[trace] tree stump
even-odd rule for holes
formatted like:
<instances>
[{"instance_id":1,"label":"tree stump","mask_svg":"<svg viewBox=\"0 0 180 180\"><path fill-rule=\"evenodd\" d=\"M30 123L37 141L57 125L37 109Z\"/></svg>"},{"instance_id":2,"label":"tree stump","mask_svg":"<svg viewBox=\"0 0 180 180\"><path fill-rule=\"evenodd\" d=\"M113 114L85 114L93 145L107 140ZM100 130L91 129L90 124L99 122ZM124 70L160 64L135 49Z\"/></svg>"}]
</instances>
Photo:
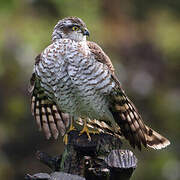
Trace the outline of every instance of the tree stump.
<instances>
[{"instance_id":1,"label":"tree stump","mask_svg":"<svg viewBox=\"0 0 180 180\"><path fill-rule=\"evenodd\" d=\"M108 134L91 134L91 141L89 141L86 134L79 135L79 131L71 131L68 135L68 143L65 147L63 154L61 156L51 157L45 153L39 152L36 153L38 159L52 169L53 173L49 174L43 173L39 173L32 176L27 174L24 179L35 180L95 180L93 179L100 180L129 180L131 176L137 165L137 160L131 151L127 150L121 150L122 144L119 138Z\"/></svg>"}]
</instances>

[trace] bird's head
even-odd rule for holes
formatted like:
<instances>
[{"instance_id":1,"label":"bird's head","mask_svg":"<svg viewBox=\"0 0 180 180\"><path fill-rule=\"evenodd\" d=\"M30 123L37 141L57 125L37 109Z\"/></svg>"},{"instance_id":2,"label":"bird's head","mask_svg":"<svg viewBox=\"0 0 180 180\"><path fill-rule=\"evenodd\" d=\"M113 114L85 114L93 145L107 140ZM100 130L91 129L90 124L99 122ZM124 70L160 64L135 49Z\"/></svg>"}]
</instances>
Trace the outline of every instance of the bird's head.
<instances>
[{"instance_id":1,"label":"bird's head","mask_svg":"<svg viewBox=\"0 0 180 180\"><path fill-rule=\"evenodd\" d=\"M54 40L65 38L77 41L82 41L86 40L86 36L89 36L89 32L86 26L86 25L80 18L76 17L68 17L61 20L55 25L54 30L52 36L52 41L56 41Z\"/></svg>"}]
</instances>

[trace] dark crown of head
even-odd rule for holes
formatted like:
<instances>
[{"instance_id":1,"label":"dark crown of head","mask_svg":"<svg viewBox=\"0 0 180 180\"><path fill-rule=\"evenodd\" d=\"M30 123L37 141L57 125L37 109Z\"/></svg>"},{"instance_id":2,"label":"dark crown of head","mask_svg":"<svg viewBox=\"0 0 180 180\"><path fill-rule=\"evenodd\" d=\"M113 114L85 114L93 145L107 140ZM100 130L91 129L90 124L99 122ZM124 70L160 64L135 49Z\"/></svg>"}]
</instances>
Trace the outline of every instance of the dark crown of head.
<instances>
[{"instance_id":1,"label":"dark crown of head","mask_svg":"<svg viewBox=\"0 0 180 180\"><path fill-rule=\"evenodd\" d=\"M66 21L70 21L74 24L76 24L82 27L86 27L86 25L80 18L76 17L67 17L63 19L58 22L56 26L63 26L63 25Z\"/></svg>"}]
</instances>

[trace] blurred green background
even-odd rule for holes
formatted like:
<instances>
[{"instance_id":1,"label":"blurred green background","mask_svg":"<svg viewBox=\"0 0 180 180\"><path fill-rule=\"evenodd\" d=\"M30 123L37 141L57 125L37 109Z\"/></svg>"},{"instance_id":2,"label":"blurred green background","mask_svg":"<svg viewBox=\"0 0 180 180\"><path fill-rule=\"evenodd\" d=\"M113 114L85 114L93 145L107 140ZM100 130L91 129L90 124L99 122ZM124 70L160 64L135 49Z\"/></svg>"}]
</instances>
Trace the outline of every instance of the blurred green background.
<instances>
[{"instance_id":1,"label":"blurred green background","mask_svg":"<svg viewBox=\"0 0 180 180\"><path fill-rule=\"evenodd\" d=\"M106 0L1 0L0 3L0 179L7 180L18 180L23 179L25 173L49 172L48 168L38 162L34 157L36 150L44 151L54 155L60 154L63 150L62 139L47 141L42 133L38 132L35 122L30 112L30 98L27 91L27 86L33 67L35 57L47 46L51 43L51 34L54 26L58 20L67 16L77 16L83 19L86 23L91 33L90 40L97 42L105 51L110 57L116 69L116 73L122 83L125 90L131 99L136 105L142 115L145 122L159 132L167 137L171 140L171 146L161 151L155 151L148 149L144 149L140 152L133 150L139 160L138 167L133 175L132 180L150 180L154 179L163 180L179 180L180 178L180 111L180 0L112 0L114 1Z\"/></svg>"}]
</instances>

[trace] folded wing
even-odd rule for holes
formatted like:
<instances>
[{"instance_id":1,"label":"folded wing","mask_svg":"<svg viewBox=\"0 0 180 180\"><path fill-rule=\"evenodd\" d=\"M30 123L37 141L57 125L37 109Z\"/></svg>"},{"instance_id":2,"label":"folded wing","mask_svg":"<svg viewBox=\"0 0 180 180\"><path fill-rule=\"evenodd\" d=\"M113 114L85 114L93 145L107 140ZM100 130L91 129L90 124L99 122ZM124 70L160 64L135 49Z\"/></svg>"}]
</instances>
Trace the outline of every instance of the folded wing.
<instances>
[{"instance_id":1,"label":"folded wing","mask_svg":"<svg viewBox=\"0 0 180 180\"><path fill-rule=\"evenodd\" d=\"M91 51L94 55L97 61L106 64L110 71L112 75L112 79L116 82L116 87L115 87L113 92L109 95L110 107L109 107L112 114L116 122L119 126L122 134L129 142L132 147L137 147L140 151L142 143L145 147L150 147L154 149L160 149L165 147L169 145L170 144L169 140L164 137L144 124L144 123L141 117L133 103L132 103L123 90L120 83L114 73L114 69L110 59L96 43L88 41L88 45Z\"/></svg>"},{"instance_id":2,"label":"folded wing","mask_svg":"<svg viewBox=\"0 0 180 180\"><path fill-rule=\"evenodd\" d=\"M47 139L49 139L52 135L56 140L60 132L63 137L64 133L65 135L66 129L69 125L69 115L60 111L55 102L47 95L46 90L43 89L40 84L40 80L38 78L34 72L31 77L28 90L31 95L31 108L32 114L34 117L39 130L43 130ZM40 56L37 56L36 61L36 63L38 63Z\"/></svg>"}]
</instances>

